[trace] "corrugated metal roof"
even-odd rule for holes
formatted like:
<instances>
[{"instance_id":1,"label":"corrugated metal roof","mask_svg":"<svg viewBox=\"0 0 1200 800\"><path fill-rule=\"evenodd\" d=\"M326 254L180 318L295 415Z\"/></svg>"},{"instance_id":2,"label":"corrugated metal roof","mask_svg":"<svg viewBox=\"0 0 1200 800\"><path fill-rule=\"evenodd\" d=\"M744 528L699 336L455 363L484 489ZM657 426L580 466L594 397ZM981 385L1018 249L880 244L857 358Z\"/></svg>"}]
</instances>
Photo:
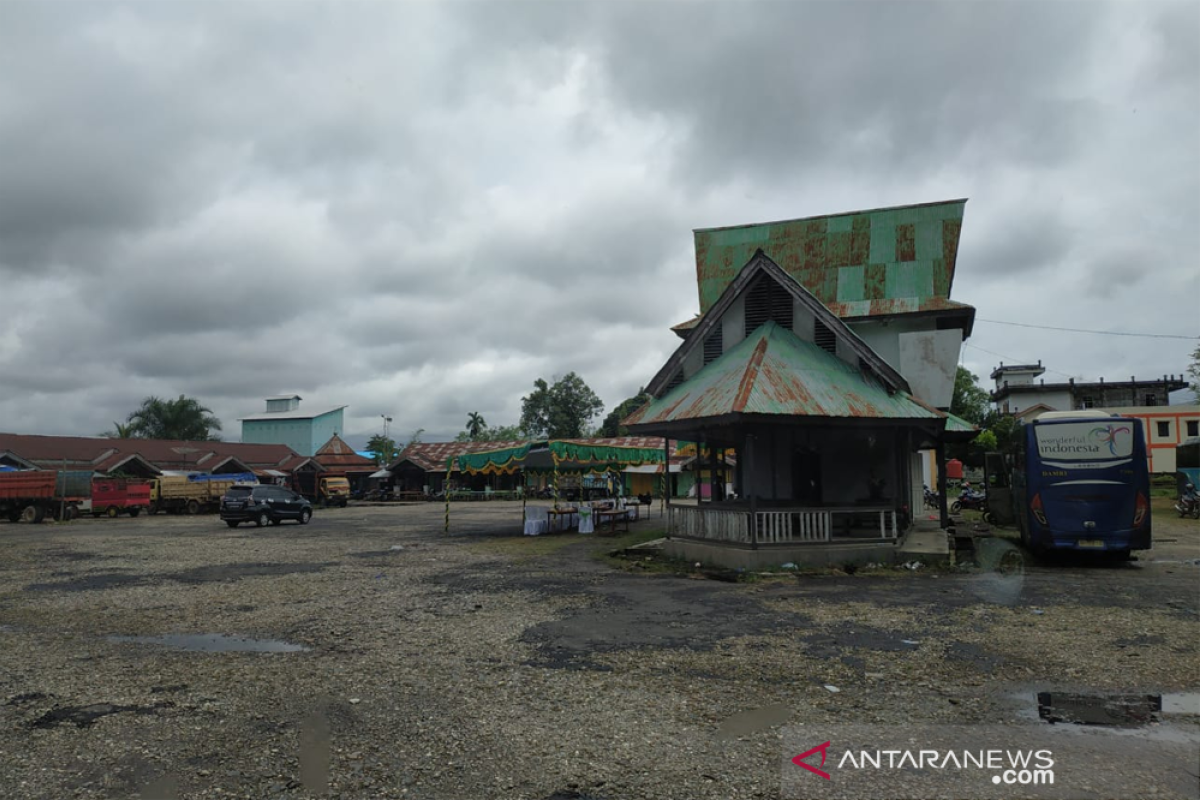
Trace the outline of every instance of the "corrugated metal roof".
<instances>
[{"instance_id":1,"label":"corrugated metal roof","mask_svg":"<svg viewBox=\"0 0 1200 800\"><path fill-rule=\"evenodd\" d=\"M406 460L426 471L445 471L447 461L450 457L470 453L499 450L518 447L530 443L530 440L518 441L417 443L409 446L401 454L400 458L389 467L394 467ZM626 437L588 438L565 440L595 446L650 448L662 449L665 443L661 437L633 436Z\"/></svg>"},{"instance_id":2,"label":"corrugated metal roof","mask_svg":"<svg viewBox=\"0 0 1200 800\"><path fill-rule=\"evenodd\" d=\"M328 442L318 449L313 458L323 467L329 469L349 469L353 471L374 471L377 467L375 461L371 458L361 456L335 433Z\"/></svg>"},{"instance_id":3,"label":"corrugated metal roof","mask_svg":"<svg viewBox=\"0 0 1200 800\"><path fill-rule=\"evenodd\" d=\"M948 412L943 412L947 419L946 427L945 429L947 433L977 433L981 430L976 426L958 416Z\"/></svg>"},{"instance_id":4,"label":"corrugated metal roof","mask_svg":"<svg viewBox=\"0 0 1200 800\"><path fill-rule=\"evenodd\" d=\"M183 470L210 469L218 460L232 458L249 467L286 469L282 464L300 457L287 445L226 442L220 441L189 441L53 436L0 433L0 452L9 451L15 455L44 469L62 469L64 461L68 469L93 468L102 471L115 468L134 454L160 470L177 469Z\"/></svg>"},{"instance_id":5,"label":"corrugated metal roof","mask_svg":"<svg viewBox=\"0 0 1200 800\"><path fill-rule=\"evenodd\" d=\"M842 318L970 307L960 304L944 307L928 302L935 298L948 301L954 274L965 199L852 212L792 220L694 231L700 310L705 313L759 248Z\"/></svg>"},{"instance_id":6,"label":"corrugated metal roof","mask_svg":"<svg viewBox=\"0 0 1200 800\"><path fill-rule=\"evenodd\" d=\"M754 414L799 417L900 419L939 419L941 414L918 403L904 392L888 393L883 384L812 343L801 340L793 332L769 321L684 383L630 416L623 424L630 426L703 419L734 414Z\"/></svg>"}]
</instances>

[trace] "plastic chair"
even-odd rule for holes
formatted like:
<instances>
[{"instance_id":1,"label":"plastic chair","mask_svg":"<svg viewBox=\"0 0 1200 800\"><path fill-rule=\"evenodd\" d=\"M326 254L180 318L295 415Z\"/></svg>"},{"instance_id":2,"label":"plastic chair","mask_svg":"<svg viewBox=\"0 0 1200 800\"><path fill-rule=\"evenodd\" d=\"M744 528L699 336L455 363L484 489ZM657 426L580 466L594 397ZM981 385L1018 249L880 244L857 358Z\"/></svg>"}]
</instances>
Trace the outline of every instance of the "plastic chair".
<instances>
[{"instance_id":1,"label":"plastic chair","mask_svg":"<svg viewBox=\"0 0 1200 800\"><path fill-rule=\"evenodd\" d=\"M525 512L524 535L536 536L548 532L548 520L547 509L542 506L527 506Z\"/></svg>"},{"instance_id":2,"label":"plastic chair","mask_svg":"<svg viewBox=\"0 0 1200 800\"><path fill-rule=\"evenodd\" d=\"M578 532L582 534L594 532L594 522L592 510L589 504L582 504L579 508L579 517Z\"/></svg>"}]
</instances>

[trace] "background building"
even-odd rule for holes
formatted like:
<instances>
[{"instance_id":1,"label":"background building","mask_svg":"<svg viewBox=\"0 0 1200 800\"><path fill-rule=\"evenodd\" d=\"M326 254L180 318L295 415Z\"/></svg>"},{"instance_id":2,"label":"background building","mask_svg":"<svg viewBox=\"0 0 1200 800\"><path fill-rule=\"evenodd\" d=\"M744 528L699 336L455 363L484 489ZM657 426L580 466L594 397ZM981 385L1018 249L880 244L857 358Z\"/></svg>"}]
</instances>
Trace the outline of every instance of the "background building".
<instances>
[{"instance_id":1,"label":"background building","mask_svg":"<svg viewBox=\"0 0 1200 800\"><path fill-rule=\"evenodd\" d=\"M990 396L999 411L1013 415L1024 421L1030 421L1047 411L1095 410L1141 420L1146 438L1149 466L1151 473L1173 473L1175 469L1175 447L1187 438L1200 435L1200 405L1169 405L1169 393L1189 386L1182 376L1169 375L1153 380L1106 381L1086 382L1046 383L1038 378L1045 370L1040 361L1032 365L1000 365L990 374L996 385Z\"/></svg>"},{"instance_id":2,"label":"background building","mask_svg":"<svg viewBox=\"0 0 1200 800\"><path fill-rule=\"evenodd\" d=\"M1156 379L1138 381L1134 376L1128 381L1107 382L1102 378L1097 382L1076 382L1073 378L1066 382L1048 383L1038 378L1046 371L1040 361L1034 365L1000 365L990 374L995 384L990 396L999 412L1017 415L1038 404L1046 405L1048 410L1068 411L1095 408L1115 408L1168 406L1170 393L1187 387L1189 383L1181 376L1169 375Z\"/></svg>"},{"instance_id":3,"label":"background building","mask_svg":"<svg viewBox=\"0 0 1200 800\"><path fill-rule=\"evenodd\" d=\"M242 439L243 443L284 444L303 456L311 456L335 435L344 431L344 410L347 406L343 405L316 411L302 411L299 407L302 398L297 395L284 395L266 398L266 412L241 418L242 426Z\"/></svg>"}]
</instances>

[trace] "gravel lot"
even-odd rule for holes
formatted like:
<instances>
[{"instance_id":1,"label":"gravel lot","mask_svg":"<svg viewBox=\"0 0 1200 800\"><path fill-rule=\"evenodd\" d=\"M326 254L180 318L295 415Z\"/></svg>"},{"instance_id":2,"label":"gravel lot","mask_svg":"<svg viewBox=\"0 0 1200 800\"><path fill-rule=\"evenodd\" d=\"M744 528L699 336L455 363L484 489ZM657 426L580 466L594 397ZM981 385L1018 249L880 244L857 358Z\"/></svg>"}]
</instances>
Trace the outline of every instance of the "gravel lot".
<instances>
[{"instance_id":1,"label":"gravel lot","mask_svg":"<svg viewBox=\"0 0 1200 800\"><path fill-rule=\"evenodd\" d=\"M779 796L780 724L833 722L1037 724L1032 695L1041 688L1179 692L1200 690L1200 523L1174 518L1156 501L1157 550L1133 565L1027 563L1024 576L927 569L793 576L732 583L616 566L595 556L615 542L574 535L519 538L520 505L500 502L455 505L451 536L441 534L442 506L421 504L320 510L310 525L228 529L214 517L148 517L33 526L0 523L0 774L5 798L245 797L568 798L722 798ZM123 638L213 633L304 646L290 652L199 652ZM1172 723L1194 735L1199 720L1184 715ZM244 640L208 640L209 647L249 646ZM634 524L644 534L661 525L657 518Z\"/></svg>"}]
</instances>

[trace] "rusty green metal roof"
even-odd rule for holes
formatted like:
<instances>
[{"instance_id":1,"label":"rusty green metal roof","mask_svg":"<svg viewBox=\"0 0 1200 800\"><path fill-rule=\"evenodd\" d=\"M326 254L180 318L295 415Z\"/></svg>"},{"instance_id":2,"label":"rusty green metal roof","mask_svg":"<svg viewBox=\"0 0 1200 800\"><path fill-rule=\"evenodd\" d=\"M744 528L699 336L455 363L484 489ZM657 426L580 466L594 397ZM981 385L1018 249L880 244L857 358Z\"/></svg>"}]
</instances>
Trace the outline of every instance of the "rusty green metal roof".
<instances>
[{"instance_id":1,"label":"rusty green metal roof","mask_svg":"<svg viewBox=\"0 0 1200 800\"><path fill-rule=\"evenodd\" d=\"M954 274L965 199L852 212L785 221L694 230L700 311L705 314L759 248L840 317L847 318L972 308L949 300Z\"/></svg>"},{"instance_id":2,"label":"rusty green metal roof","mask_svg":"<svg viewBox=\"0 0 1200 800\"><path fill-rule=\"evenodd\" d=\"M718 417L733 414L753 414L798 417L939 420L945 415L918 402L905 392L889 393L879 380L866 374L814 344L801 339L789 330L769 321L682 384L635 412L623 424L631 427Z\"/></svg>"},{"instance_id":3,"label":"rusty green metal roof","mask_svg":"<svg viewBox=\"0 0 1200 800\"><path fill-rule=\"evenodd\" d=\"M958 416L948 412L943 412L947 419L946 427L945 429L947 433L964 433L977 434L981 431L977 426Z\"/></svg>"}]
</instances>

